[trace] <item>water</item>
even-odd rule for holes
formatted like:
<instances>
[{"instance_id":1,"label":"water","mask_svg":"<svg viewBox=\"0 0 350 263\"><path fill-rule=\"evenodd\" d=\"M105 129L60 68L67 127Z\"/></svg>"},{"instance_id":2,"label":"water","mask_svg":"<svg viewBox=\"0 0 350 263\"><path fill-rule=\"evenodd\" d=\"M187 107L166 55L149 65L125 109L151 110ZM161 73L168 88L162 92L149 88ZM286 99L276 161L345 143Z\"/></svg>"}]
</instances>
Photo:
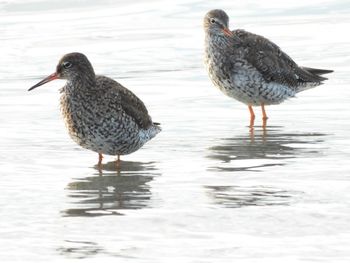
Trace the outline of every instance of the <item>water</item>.
<instances>
[{"instance_id":1,"label":"water","mask_svg":"<svg viewBox=\"0 0 350 263\"><path fill-rule=\"evenodd\" d=\"M350 4L346 0L302 1L215 1L215 5L202 0L180 1L66 1L0 1L1 46L0 81L0 179L0 262L23 261L27 262L84 260L91 262L113 259L123 262L350 262L350 164L349 78L350 42L347 34L350 23ZM222 95L209 81L202 62L203 44L202 17L211 8L223 8L231 15L231 28L243 28L266 36L276 42L300 64L313 67L335 69L326 85L301 93L298 98L267 108L269 117L267 130L262 130L259 110L254 132L249 132L247 107ZM73 51L85 53L94 65L96 72L116 79L133 91L146 103L154 120L162 123L163 131L139 151L123 158L121 171L115 171L112 157L106 156L101 174L96 167L97 154L80 148L70 140L61 119L58 101L62 81L53 82L28 93L27 89L54 70L59 58L64 54Z\"/></svg>"}]
</instances>

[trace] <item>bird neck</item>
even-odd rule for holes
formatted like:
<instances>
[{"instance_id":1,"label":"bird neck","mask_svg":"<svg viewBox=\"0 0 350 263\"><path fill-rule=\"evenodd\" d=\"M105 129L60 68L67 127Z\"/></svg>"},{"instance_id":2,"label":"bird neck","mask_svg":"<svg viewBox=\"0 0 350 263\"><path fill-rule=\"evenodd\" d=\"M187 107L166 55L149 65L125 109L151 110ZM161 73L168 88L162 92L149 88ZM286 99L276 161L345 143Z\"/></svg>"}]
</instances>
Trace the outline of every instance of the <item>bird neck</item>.
<instances>
[{"instance_id":1,"label":"bird neck","mask_svg":"<svg viewBox=\"0 0 350 263\"><path fill-rule=\"evenodd\" d=\"M94 74L87 74L85 75L77 76L72 79L68 80L65 87L65 91L70 94L76 94L78 93L85 94L94 89L96 85L96 79Z\"/></svg>"},{"instance_id":2,"label":"bird neck","mask_svg":"<svg viewBox=\"0 0 350 263\"><path fill-rule=\"evenodd\" d=\"M222 49L227 47L232 46L232 42L231 38L224 35L207 32L206 34L206 38L205 43L206 41L207 48L211 48L218 49L216 48Z\"/></svg>"}]
</instances>

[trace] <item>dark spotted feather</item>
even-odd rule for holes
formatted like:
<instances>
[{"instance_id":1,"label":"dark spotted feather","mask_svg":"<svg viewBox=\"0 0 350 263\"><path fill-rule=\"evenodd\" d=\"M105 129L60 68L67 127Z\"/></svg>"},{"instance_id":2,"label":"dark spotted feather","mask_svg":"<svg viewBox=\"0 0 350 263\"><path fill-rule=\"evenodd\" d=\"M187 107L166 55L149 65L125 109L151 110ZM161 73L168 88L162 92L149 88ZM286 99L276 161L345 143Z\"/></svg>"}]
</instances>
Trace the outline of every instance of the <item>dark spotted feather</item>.
<instances>
[{"instance_id":1,"label":"dark spotted feather","mask_svg":"<svg viewBox=\"0 0 350 263\"><path fill-rule=\"evenodd\" d=\"M327 79L318 75L332 72L333 71L299 67L286 53L285 53L275 44L269 40L261 36L242 30L234 30L232 32L238 46L244 50L246 60L259 71L267 82L275 82L292 87L297 87L306 83L319 83Z\"/></svg>"},{"instance_id":2,"label":"dark spotted feather","mask_svg":"<svg viewBox=\"0 0 350 263\"><path fill-rule=\"evenodd\" d=\"M120 104L123 111L128 115L133 118L139 127L143 129L148 129L152 124L152 120L148 113L148 112L143 102L133 93L114 80L107 77L101 76L97 76L97 81L99 82L97 86L101 89L103 87L105 95L110 98L114 98L116 102L111 102L116 105Z\"/></svg>"}]
</instances>

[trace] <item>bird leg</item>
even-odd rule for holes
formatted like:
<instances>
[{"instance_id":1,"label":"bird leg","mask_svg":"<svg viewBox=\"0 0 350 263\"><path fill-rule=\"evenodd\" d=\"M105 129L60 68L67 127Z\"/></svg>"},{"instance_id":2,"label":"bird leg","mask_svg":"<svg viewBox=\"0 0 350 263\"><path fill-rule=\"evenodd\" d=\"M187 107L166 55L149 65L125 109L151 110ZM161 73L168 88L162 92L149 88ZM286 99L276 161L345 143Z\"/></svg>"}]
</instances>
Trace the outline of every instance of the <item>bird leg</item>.
<instances>
[{"instance_id":1,"label":"bird leg","mask_svg":"<svg viewBox=\"0 0 350 263\"><path fill-rule=\"evenodd\" d=\"M262 113L263 117L262 120L263 118L263 128L266 128L267 120L268 119L265 109L264 104L261 104Z\"/></svg>"},{"instance_id":2,"label":"bird leg","mask_svg":"<svg viewBox=\"0 0 350 263\"><path fill-rule=\"evenodd\" d=\"M116 166L117 169L119 169L121 164L120 155L117 155Z\"/></svg>"},{"instance_id":3,"label":"bird leg","mask_svg":"<svg viewBox=\"0 0 350 263\"><path fill-rule=\"evenodd\" d=\"M100 169L102 165L103 155L100 153L98 153L98 166Z\"/></svg>"},{"instance_id":4,"label":"bird leg","mask_svg":"<svg viewBox=\"0 0 350 263\"><path fill-rule=\"evenodd\" d=\"M251 105L248 106L248 107L250 114L250 128L252 129L254 125L255 115L253 109Z\"/></svg>"}]
</instances>

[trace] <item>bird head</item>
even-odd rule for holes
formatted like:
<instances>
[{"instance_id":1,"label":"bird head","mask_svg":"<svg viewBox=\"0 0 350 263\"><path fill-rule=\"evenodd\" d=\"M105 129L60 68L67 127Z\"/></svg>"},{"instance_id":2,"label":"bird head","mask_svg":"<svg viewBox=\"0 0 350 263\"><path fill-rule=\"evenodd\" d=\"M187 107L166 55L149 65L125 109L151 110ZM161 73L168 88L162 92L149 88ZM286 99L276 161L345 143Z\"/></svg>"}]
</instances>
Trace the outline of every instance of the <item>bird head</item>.
<instances>
[{"instance_id":1,"label":"bird head","mask_svg":"<svg viewBox=\"0 0 350 263\"><path fill-rule=\"evenodd\" d=\"M52 74L48 76L30 88L28 91L32 90L46 83L56 79L65 79L69 81L79 78L86 77L95 77L94 71L92 65L84 54L75 52L74 53L70 53L63 56L56 67L56 71Z\"/></svg>"},{"instance_id":2,"label":"bird head","mask_svg":"<svg viewBox=\"0 0 350 263\"><path fill-rule=\"evenodd\" d=\"M204 26L205 32L210 34L232 36L232 32L229 30L228 26L229 22L229 18L227 14L222 10L218 9L215 9L210 11L205 15L204 20Z\"/></svg>"}]
</instances>

